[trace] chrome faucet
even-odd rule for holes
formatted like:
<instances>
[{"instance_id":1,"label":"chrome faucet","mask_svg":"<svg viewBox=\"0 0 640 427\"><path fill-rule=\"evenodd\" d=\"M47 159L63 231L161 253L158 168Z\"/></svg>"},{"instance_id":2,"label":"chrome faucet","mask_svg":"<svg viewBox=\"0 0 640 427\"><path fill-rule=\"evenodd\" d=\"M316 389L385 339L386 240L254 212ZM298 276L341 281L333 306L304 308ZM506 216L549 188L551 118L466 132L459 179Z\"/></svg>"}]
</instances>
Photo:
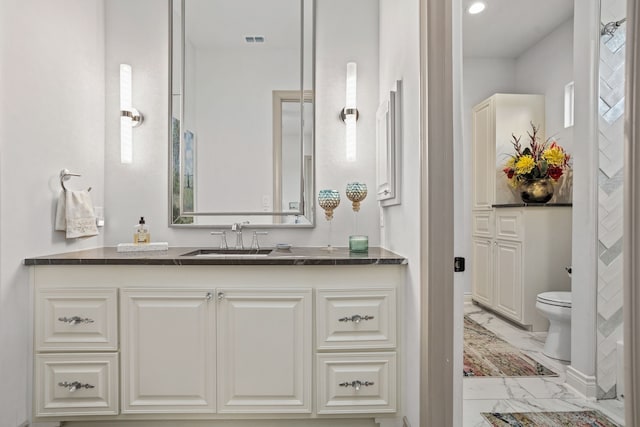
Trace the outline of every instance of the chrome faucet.
<instances>
[{"instance_id":1,"label":"chrome faucet","mask_svg":"<svg viewBox=\"0 0 640 427\"><path fill-rule=\"evenodd\" d=\"M236 240L235 249L244 249L243 236L242 230L243 226L244 225L248 225L250 221L242 221L244 222L234 223L232 225L231 230L235 232L236 234Z\"/></svg>"}]
</instances>

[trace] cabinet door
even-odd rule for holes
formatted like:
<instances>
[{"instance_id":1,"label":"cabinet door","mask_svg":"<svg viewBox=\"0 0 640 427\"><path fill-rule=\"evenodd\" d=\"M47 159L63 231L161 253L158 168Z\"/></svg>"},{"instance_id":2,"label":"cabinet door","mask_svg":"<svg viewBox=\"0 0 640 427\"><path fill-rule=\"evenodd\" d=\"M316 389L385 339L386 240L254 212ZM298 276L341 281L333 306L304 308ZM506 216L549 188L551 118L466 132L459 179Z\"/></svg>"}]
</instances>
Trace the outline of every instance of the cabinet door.
<instances>
[{"instance_id":1,"label":"cabinet door","mask_svg":"<svg viewBox=\"0 0 640 427\"><path fill-rule=\"evenodd\" d=\"M122 413L215 413L215 304L212 293L205 290L140 290L126 289L121 292L122 332Z\"/></svg>"},{"instance_id":2,"label":"cabinet door","mask_svg":"<svg viewBox=\"0 0 640 427\"><path fill-rule=\"evenodd\" d=\"M312 295L311 290L229 289L218 291L218 336L219 340L218 369L218 412L223 413L311 413L312 317Z\"/></svg>"},{"instance_id":3,"label":"cabinet door","mask_svg":"<svg viewBox=\"0 0 640 427\"><path fill-rule=\"evenodd\" d=\"M495 310L512 319L518 321L522 321L522 272L521 243L508 241L496 240L495 251Z\"/></svg>"},{"instance_id":4,"label":"cabinet door","mask_svg":"<svg viewBox=\"0 0 640 427\"><path fill-rule=\"evenodd\" d=\"M495 148L495 117L494 100L491 98L474 107L472 115L472 135L473 139L472 148L473 182L473 209L489 209L494 202L495 196L495 179L496 171Z\"/></svg>"},{"instance_id":5,"label":"cabinet door","mask_svg":"<svg viewBox=\"0 0 640 427\"><path fill-rule=\"evenodd\" d=\"M474 300L489 306L493 305L493 288L492 284L493 276L492 272L493 268L493 245L492 240L483 238L472 238L472 296Z\"/></svg>"}]
</instances>

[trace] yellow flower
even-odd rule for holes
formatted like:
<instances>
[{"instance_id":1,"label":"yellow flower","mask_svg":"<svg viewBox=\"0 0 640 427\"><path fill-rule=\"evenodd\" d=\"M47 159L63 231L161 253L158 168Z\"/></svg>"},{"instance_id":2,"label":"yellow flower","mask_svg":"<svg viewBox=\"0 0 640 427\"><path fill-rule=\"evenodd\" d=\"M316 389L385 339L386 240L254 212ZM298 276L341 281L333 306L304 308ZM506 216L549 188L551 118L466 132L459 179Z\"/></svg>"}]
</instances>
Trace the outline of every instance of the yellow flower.
<instances>
[{"instance_id":1,"label":"yellow flower","mask_svg":"<svg viewBox=\"0 0 640 427\"><path fill-rule=\"evenodd\" d=\"M556 166L563 166L565 158L565 154L561 148L557 146L553 146L543 151L542 157L546 160L549 165Z\"/></svg>"},{"instance_id":2,"label":"yellow flower","mask_svg":"<svg viewBox=\"0 0 640 427\"><path fill-rule=\"evenodd\" d=\"M529 173L532 171L536 164L532 156L528 155L524 155L519 158L515 164L515 168L516 174L521 175Z\"/></svg>"}]
</instances>

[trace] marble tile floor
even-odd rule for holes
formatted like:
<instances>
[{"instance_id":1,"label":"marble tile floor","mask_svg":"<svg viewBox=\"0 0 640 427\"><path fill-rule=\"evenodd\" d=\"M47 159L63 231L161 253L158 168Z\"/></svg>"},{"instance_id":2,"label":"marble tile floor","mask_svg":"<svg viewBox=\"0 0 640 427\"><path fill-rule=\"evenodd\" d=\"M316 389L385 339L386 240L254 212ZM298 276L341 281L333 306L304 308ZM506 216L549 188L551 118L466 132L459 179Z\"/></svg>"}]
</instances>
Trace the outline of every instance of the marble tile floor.
<instances>
[{"instance_id":1,"label":"marble tile floor","mask_svg":"<svg viewBox=\"0 0 640 427\"><path fill-rule=\"evenodd\" d=\"M624 426L624 410L623 403L617 400L590 401L582 399L565 386L565 371L568 364L546 357L542 352L547 332L531 332L521 329L496 315L473 304L465 304L464 313L483 326L517 347L524 353L558 373L558 377L517 378L479 377L464 377L463 382L463 427L490 427L491 425L481 416L481 412L514 412L598 410L619 424Z\"/></svg>"}]
</instances>

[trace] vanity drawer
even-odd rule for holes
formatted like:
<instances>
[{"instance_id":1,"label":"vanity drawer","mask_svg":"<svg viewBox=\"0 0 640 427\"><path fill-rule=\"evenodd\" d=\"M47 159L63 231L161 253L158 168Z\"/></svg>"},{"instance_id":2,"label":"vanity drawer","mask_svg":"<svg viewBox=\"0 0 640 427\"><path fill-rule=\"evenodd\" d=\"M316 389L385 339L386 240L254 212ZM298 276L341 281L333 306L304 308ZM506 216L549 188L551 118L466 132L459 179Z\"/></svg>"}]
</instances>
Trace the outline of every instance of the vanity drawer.
<instances>
[{"instance_id":1,"label":"vanity drawer","mask_svg":"<svg viewBox=\"0 0 640 427\"><path fill-rule=\"evenodd\" d=\"M324 354L317 355L317 414L368 413L392 413L396 411L396 352L391 352L378 353Z\"/></svg>"},{"instance_id":2,"label":"vanity drawer","mask_svg":"<svg viewBox=\"0 0 640 427\"><path fill-rule=\"evenodd\" d=\"M472 234L475 236L492 237L493 233L493 224L494 220L492 211L479 211L473 213L473 225Z\"/></svg>"},{"instance_id":3,"label":"vanity drawer","mask_svg":"<svg viewBox=\"0 0 640 427\"><path fill-rule=\"evenodd\" d=\"M316 304L317 322L317 346L319 350L352 349L373 349L396 348L396 298L395 289L389 288L344 290L318 290Z\"/></svg>"},{"instance_id":4,"label":"vanity drawer","mask_svg":"<svg viewBox=\"0 0 640 427\"><path fill-rule=\"evenodd\" d=\"M94 354L40 354L36 356L35 415L39 417L57 416L92 415L118 415L118 353L96 353Z\"/></svg>"},{"instance_id":5,"label":"vanity drawer","mask_svg":"<svg viewBox=\"0 0 640 427\"><path fill-rule=\"evenodd\" d=\"M37 352L56 351L96 351L117 350L118 346L117 327L117 289L79 289L42 289L37 291L35 313L35 347Z\"/></svg>"},{"instance_id":6,"label":"vanity drawer","mask_svg":"<svg viewBox=\"0 0 640 427\"><path fill-rule=\"evenodd\" d=\"M509 211L505 212L498 212L496 215L496 238L500 239L517 240L521 240L523 237L523 225L522 227L523 216L521 211Z\"/></svg>"}]
</instances>

